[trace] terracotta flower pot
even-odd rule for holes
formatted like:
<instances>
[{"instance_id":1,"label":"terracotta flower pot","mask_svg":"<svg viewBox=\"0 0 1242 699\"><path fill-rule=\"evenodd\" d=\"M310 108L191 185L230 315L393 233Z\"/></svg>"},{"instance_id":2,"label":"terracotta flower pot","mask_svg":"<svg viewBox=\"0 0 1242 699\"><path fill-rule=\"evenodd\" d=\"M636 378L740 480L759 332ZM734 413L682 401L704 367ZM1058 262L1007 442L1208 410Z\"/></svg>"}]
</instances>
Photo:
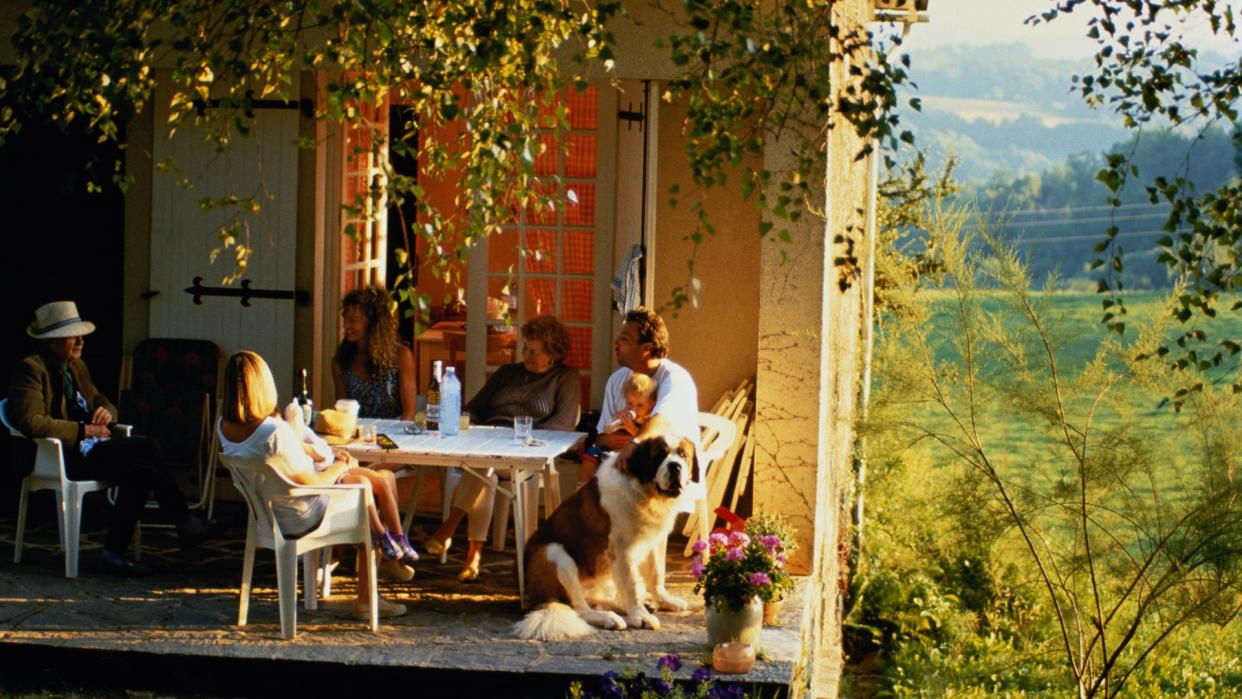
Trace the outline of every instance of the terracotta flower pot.
<instances>
[{"instance_id":1,"label":"terracotta flower pot","mask_svg":"<svg viewBox=\"0 0 1242 699\"><path fill-rule=\"evenodd\" d=\"M778 619L784 608L786 599L782 597L775 600L763 604L763 624L769 626L779 626Z\"/></svg>"},{"instance_id":2,"label":"terracotta flower pot","mask_svg":"<svg viewBox=\"0 0 1242 699\"><path fill-rule=\"evenodd\" d=\"M706 617L708 644L713 647L722 642L738 642L747 644L752 646L756 645L763 620L763 605L759 597L754 597L739 610L735 611L725 605L723 611L718 610L714 600L709 600L706 609Z\"/></svg>"}]
</instances>

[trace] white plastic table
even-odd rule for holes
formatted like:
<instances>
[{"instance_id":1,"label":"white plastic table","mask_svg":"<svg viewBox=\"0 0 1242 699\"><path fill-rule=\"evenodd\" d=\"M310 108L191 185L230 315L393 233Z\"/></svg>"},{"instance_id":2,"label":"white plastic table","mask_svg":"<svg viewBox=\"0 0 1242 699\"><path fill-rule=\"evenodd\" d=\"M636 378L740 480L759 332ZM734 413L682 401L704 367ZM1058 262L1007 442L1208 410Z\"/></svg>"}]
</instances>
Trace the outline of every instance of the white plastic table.
<instances>
[{"instance_id":1,"label":"white plastic table","mask_svg":"<svg viewBox=\"0 0 1242 699\"><path fill-rule=\"evenodd\" d=\"M555 458L571 449L586 437L585 433L547 430L533 430L531 443L521 444L515 440L512 427L473 426L452 437L441 436L439 432L427 431L420 434L407 434L405 429L413 423L397 420L359 418L358 426L375 425L377 432L387 435L399 446L395 449L382 449L376 444L357 440L341 447L363 462L458 468L487 482L489 469L506 470L511 474L511 492L497 485L497 489L513 498L515 516L514 520L519 588L519 593L524 599L524 549L527 536L526 528L524 483L553 465ZM419 495L420 478L416 484L404 525L407 530Z\"/></svg>"}]
</instances>

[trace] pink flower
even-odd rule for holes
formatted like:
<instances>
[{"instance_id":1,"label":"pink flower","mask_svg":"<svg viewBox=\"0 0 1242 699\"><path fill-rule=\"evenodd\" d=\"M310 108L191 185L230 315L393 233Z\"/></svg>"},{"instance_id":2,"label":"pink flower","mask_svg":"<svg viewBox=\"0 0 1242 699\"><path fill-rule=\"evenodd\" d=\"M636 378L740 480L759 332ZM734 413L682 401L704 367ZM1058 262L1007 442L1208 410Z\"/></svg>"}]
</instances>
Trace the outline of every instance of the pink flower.
<instances>
[{"instance_id":1,"label":"pink flower","mask_svg":"<svg viewBox=\"0 0 1242 699\"><path fill-rule=\"evenodd\" d=\"M740 531L734 531L729 534L728 542L729 546L744 548L750 544L750 539L748 535Z\"/></svg>"},{"instance_id":2,"label":"pink flower","mask_svg":"<svg viewBox=\"0 0 1242 699\"><path fill-rule=\"evenodd\" d=\"M741 561L745 556L745 552L743 548L739 547L733 547L728 549L726 557L731 561Z\"/></svg>"},{"instance_id":3,"label":"pink flower","mask_svg":"<svg viewBox=\"0 0 1242 699\"><path fill-rule=\"evenodd\" d=\"M701 553L707 550L708 546L707 542L701 539L696 540L692 546L692 550L697 553Z\"/></svg>"},{"instance_id":4,"label":"pink flower","mask_svg":"<svg viewBox=\"0 0 1242 699\"><path fill-rule=\"evenodd\" d=\"M692 557L691 568L692 575L696 578L702 577L705 571L705 566L702 557L696 554Z\"/></svg>"},{"instance_id":5,"label":"pink flower","mask_svg":"<svg viewBox=\"0 0 1242 699\"><path fill-rule=\"evenodd\" d=\"M728 538L723 532L712 532L709 537L709 542L713 549L718 548L722 548L728 545Z\"/></svg>"},{"instance_id":6,"label":"pink flower","mask_svg":"<svg viewBox=\"0 0 1242 699\"><path fill-rule=\"evenodd\" d=\"M769 554L775 553L776 549L781 547L782 543L779 537L775 535L765 535L758 538L762 543Z\"/></svg>"},{"instance_id":7,"label":"pink flower","mask_svg":"<svg viewBox=\"0 0 1242 699\"><path fill-rule=\"evenodd\" d=\"M787 557L783 554L777 554L776 557L777 562L781 565L784 565L787 561Z\"/></svg>"},{"instance_id":8,"label":"pink flower","mask_svg":"<svg viewBox=\"0 0 1242 699\"><path fill-rule=\"evenodd\" d=\"M766 573L760 572L754 572L750 577L750 584L755 587L761 587L771 583L771 579Z\"/></svg>"}]
</instances>

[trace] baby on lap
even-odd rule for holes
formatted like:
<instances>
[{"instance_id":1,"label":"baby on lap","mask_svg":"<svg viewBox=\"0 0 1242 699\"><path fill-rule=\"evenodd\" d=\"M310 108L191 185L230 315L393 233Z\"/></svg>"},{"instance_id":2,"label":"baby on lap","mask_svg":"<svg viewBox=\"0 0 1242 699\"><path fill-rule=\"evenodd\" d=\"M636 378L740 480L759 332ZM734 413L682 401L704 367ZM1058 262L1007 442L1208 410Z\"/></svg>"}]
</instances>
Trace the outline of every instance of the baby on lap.
<instances>
[{"instance_id":1,"label":"baby on lap","mask_svg":"<svg viewBox=\"0 0 1242 699\"><path fill-rule=\"evenodd\" d=\"M626 434L632 438L639 432L644 424L649 420L657 399L657 385L651 377L641 373L631 372L623 386L622 391L626 401L626 410L616 413L605 427L605 434ZM580 484L587 482L593 477L600 461L607 450L596 442L583 451L579 480Z\"/></svg>"}]
</instances>

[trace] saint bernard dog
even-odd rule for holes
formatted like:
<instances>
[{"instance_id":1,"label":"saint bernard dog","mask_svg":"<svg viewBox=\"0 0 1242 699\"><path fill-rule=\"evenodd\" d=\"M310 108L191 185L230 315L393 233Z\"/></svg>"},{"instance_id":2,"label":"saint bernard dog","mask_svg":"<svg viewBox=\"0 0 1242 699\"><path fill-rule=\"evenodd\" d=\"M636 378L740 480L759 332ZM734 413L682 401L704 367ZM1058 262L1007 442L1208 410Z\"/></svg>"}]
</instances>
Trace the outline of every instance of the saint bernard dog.
<instances>
[{"instance_id":1,"label":"saint bernard dog","mask_svg":"<svg viewBox=\"0 0 1242 699\"><path fill-rule=\"evenodd\" d=\"M629 627L659 629L659 619L644 605L649 599L658 610L684 611L688 603L670 594L665 587L665 546L678 512L677 500L689 482L700 478L691 441L663 435L638 442L626 458L615 453L602 462L596 476L561 504L530 539L525 548L526 594L524 608L532 610L512 628L515 635L524 639L559 640L580 637L592 633L592 627L619 630ZM611 600L606 606L592 607L587 600Z\"/></svg>"}]
</instances>

